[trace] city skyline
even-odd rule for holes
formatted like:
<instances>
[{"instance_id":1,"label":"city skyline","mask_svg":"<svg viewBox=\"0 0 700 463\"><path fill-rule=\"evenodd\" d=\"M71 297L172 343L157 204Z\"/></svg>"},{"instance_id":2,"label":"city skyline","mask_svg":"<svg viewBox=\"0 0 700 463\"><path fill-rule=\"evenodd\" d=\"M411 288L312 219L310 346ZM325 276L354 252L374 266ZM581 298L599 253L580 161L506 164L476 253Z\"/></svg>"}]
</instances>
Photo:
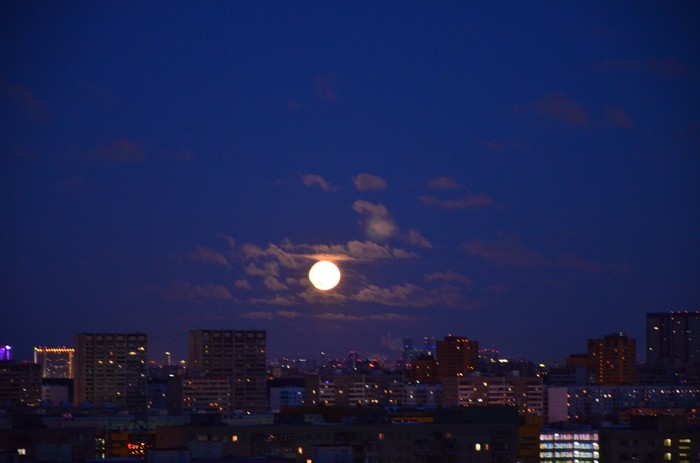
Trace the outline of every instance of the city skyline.
<instances>
[{"instance_id":1,"label":"city skyline","mask_svg":"<svg viewBox=\"0 0 700 463\"><path fill-rule=\"evenodd\" d=\"M30 359L33 347L70 345L75 333L146 332L154 358L186 358L187 330L267 330L269 359L286 354L309 356L322 351L400 354L403 337L462 335L508 355L549 362L586 349L586 340L621 331L638 341L638 356L644 360L646 314L700 309L700 188L700 105L699 82L700 10L688 4L610 5L605 3L524 5L312 4L73 3L69 4L6 2L0 7L0 113L2 202L0 206L0 342L13 346L13 357ZM309 285L308 270L319 258L335 261L343 275L337 287L324 293Z\"/></svg>"}]
</instances>

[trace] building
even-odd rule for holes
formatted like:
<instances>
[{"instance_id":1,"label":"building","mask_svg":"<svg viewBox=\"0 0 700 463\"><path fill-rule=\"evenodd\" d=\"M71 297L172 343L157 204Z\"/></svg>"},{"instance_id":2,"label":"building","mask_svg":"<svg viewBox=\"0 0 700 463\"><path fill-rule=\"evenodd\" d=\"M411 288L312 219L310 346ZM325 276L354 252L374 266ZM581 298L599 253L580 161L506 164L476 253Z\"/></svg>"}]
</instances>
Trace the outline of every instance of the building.
<instances>
[{"instance_id":1,"label":"building","mask_svg":"<svg viewBox=\"0 0 700 463\"><path fill-rule=\"evenodd\" d=\"M479 368L479 353L477 341L470 341L467 337L452 336L450 335L437 342L437 358L438 366L437 370L439 379L457 376L463 376Z\"/></svg>"},{"instance_id":2,"label":"building","mask_svg":"<svg viewBox=\"0 0 700 463\"><path fill-rule=\"evenodd\" d=\"M591 463L598 463L601 461L612 461L610 460L601 460L601 455L598 431L587 428L581 429L544 429L540 435L540 452L539 454L541 463L562 463L566 462Z\"/></svg>"},{"instance_id":3,"label":"building","mask_svg":"<svg viewBox=\"0 0 700 463\"><path fill-rule=\"evenodd\" d=\"M41 365L42 378L52 378L71 379L74 377L73 370L73 360L75 348L62 347L34 347L34 363Z\"/></svg>"},{"instance_id":4,"label":"building","mask_svg":"<svg viewBox=\"0 0 700 463\"><path fill-rule=\"evenodd\" d=\"M678 311L667 313L649 313L646 318L647 324L647 345L646 360L648 365L672 367L677 368L700 363L700 312L682 312Z\"/></svg>"},{"instance_id":5,"label":"building","mask_svg":"<svg viewBox=\"0 0 700 463\"><path fill-rule=\"evenodd\" d=\"M236 411L255 413L263 413L267 411L266 367L266 331L218 330L191 330L189 334L189 364L191 371L196 372L209 376L224 376L228 378L231 384L231 410Z\"/></svg>"},{"instance_id":6,"label":"building","mask_svg":"<svg viewBox=\"0 0 700 463\"><path fill-rule=\"evenodd\" d=\"M614 385L635 384L637 380L636 375L636 340L627 337L624 333L607 334L603 339L589 339L587 345L587 357L594 372L597 383L601 385Z\"/></svg>"},{"instance_id":7,"label":"building","mask_svg":"<svg viewBox=\"0 0 700 463\"><path fill-rule=\"evenodd\" d=\"M600 450L604 462L626 462L630 461L649 462L663 462L696 463L700 462L700 428L689 426L684 416L635 416L629 426L602 427L600 431Z\"/></svg>"},{"instance_id":8,"label":"building","mask_svg":"<svg viewBox=\"0 0 700 463\"><path fill-rule=\"evenodd\" d=\"M0 345L0 361L7 361L11 360L11 353L12 347L9 345Z\"/></svg>"},{"instance_id":9,"label":"building","mask_svg":"<svg viewBox=\"0 0 700 463\"><path fill-rule=\"evenodd\" d=\"M407 381L414 383L425 384L433 384L437 382L437 363L434 357L426 355L421 355L413 360L410 367L405 374Z\"/></svg>"},{"instance_id":10,"label":"building","mask_svg":"<svg viewBox=\"0 0 700 463\"><path fill-rule=\"evenodd\" d=\"M400 405L404 397L403 377L399 375L374 375L354 374L330 375L308 374L305 378L305 405L346 406L352 407L368 405Z\"/></svg>"},{"instance_id":11,"label":"building","mask_svg":"<svg viewBox=\"0 0 700 463\"><path fill-rule=\"evenodd\" d=\"M147 335L139 333L107 334L97 333L83 333L75 336L74 401L76 405L88 402L98 405L109 403L137 412L145 411L147 398Z\"/></svg>"},{"instance_id":12,"label":"building","mask_svg":"<svg viewBox=\"0 0 700 463\"><path fill-rule=\"evenodd\" d=\"M15 408L34 407L40 405L42 392L41 383L40 367L33 363L22 362L22 363L10 360L0 361L0 408Z\"/></svg>"},{"instance_id":13,"label":"building","mask_svg":"<svg viewBox=\"0 0 700 463\"><path fill-rule=\"evenodd\" d=\"M544 415L544 387L541 378L535 378L514 376L510 377L490 377L470 376L468 377L454 377L444 378L442 382L442 400L444 405L474 406L503 405L516 406L521 413Z\"/></svg>"},{"instance_id":14,"label":"building","mask_svg":"<svg viewBox=\"0 0 700 463\"><path fill-rule=\"evenodd\" d=\"M182 382L182 408L184 411L197 412L214 412L227 413L231 411L231 390L230 381L228 376L210 376L184 376L180 378Z\"/></svg>"}]
</instances>

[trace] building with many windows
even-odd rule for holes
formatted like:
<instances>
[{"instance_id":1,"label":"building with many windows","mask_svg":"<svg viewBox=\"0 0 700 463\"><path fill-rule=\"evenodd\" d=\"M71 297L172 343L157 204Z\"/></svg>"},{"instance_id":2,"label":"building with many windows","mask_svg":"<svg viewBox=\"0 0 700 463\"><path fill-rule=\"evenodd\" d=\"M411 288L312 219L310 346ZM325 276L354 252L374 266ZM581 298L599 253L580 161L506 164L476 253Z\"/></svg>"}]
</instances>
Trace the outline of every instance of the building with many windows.
<instances>
[{"instance_id":1,"label":"building with many windows","mask_svg":"<svg viewBox=\"0 0 700 463\"><path fill-rule=\"evenodd\" d=\"M601 459L600 455L599 432L591 429L561 430L546 429L540 435L540 463L562 463L566 462L589 463L599 463Z\"/></svg>"},{"instance_id":2,"label":"building with many windows","mask_svg":"<svg viewBox=\"0 0 700 463\"><path fill-rule=\"evenodd\" d=\"M649 313L646 318L647 326L647 345L646 360L648 365L657 366L663 366L676 368L700 363L700 312L683 312L677 311L668 313Z\"/></svg>"},{"instance_id":3,"label":"building with many windows","mask_svg":"<svg viewBox=\"0 0 700 463\"><path fill-rule=\"evenodd\" d=\"M470 340L466 337L454 336L449 335L437 343L437 371L439 379L457 376L465 376L479 367L479 355L478 342Z\"/></svg>"},{"instance_id":4,"label":"building with many windows","mask_svg":"<svg viewBox=\"0 0 700 463\"><path fill-rule=\"evenodd\" d=\"M231 384L231 410L255 413L262 413L267 411L266 365L266 331L222 330L191 330L189 334L189 364L191 371L207 376L224 376L228 378Z\"/></svg>"},{"instance_id":5,"label":"building with many windows","mask_svg":"<svg viewBox=\"0 0 700 463\"><path fill-rule=\"evenodd\" d=\"M88 402L98 405L109 403L137 412L145 411L147 399L147 335L139 333L83 333L75 336L74 401L76 405Z\"/></svg>"},{"instance_id":6,"label":"building with many windows","mask_svg":"<svg viewBox=\"0 0 700 463\"><path fill-rule=\"evenodd\" d=\"M635 384L637 380L636 373L636 341L621 333L608 334L602 339L589 339L587 345L587 355L589 364L594 372L597 383L601 385L614 385Z\"/></svg>"},{"instance_id":7,"label":"building with many windows","mask_svg":"<svg viewBox=\"0 0 700 463\"><path fill-rule=\"evenodd\" d=\"M75 348L62 347L34 347L34 363L41 365L42 378L66 379L70 379L74 377L73 370L73 361Z\"/></svg>"}]
</instances>

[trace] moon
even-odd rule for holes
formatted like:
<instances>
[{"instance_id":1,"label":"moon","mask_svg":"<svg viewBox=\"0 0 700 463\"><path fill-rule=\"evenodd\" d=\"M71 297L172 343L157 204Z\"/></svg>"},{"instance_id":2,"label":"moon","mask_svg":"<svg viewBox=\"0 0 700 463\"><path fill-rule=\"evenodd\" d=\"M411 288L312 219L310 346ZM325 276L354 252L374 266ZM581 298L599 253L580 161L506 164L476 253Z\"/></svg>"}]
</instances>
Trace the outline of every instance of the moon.
<instances>
[{"instance_id":1,"label":"moon","mask_svg":"<svg viewBox=\"0 0 700 463\"><path fill-rule=\"evenodd\" d=\"M309 280L315 288L325 291L332 289L339 283L341 275L337 266L329 261L317 261L311 268L309 272Z\"/></svg>"}]
</instances>

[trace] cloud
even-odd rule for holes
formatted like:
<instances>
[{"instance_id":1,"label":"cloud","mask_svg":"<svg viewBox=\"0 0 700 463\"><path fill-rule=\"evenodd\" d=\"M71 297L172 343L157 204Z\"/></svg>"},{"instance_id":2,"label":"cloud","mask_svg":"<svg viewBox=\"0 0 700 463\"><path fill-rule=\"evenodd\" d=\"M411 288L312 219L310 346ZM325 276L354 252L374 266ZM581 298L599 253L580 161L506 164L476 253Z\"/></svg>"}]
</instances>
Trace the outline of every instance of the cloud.
<instances>
[{"instance_id":1,"label":"cloud","mask_svg":"<svg viewBox=\"0 0 700 463\"><path fill-rule=\"evenodd\" d=\"M296 301L291 297L286 297L279 295L277 295L271 298L257 298L250 301L253 304L276 305L281 305L286 306L295 305Z\"/></svg>"},{"instance_id":2,"label":"cloud","mask_svg":"<svg viewBox=\"0 0 700 463\"><path fill-rule=\"evenodd\" d=\"M606 109L606 119L607 125L614 127L629 128L634 127L634 122L624 109L618 106L613 106Z\"/></svg>"},{"instance_id":3,"label":"cloud","mask_svg":"<svg viewBox=\"0 0 700 463\"><path fill-rule=\"evenodd\" d=\"M468 255L479 257L494 264L524 268L531 268L547 264L548 260L543 256L537 252L528 248L521 242L519 238L510 238L492 241L472 241L463 245L463 249Z\"/></svg>"},{"instance_id":4,"label":"cloud","mask_svg":"<svg viewBox=\"0 0 700 463\"><path fill-rule=\"evenodd\" d=\"M429 206L442 208L447 211L450 211L460 209L471 209L479 207L487 206L493 203L493 199L481 192L479 195L468 194L460 198L452 199L444 199L426 195L419 196L420 201Z\"/></svg>"},{"instance_id":5,"label":"cloud","mask_svg":"<svg viewBox=\"0 0 700 463\"><path fill-rule=\"evenodd\" d=\"M374 285L369 285L362 289L352 296L353 300L365 303L372 303L389 306L400 307L404 307L423 308L440 305L447 305L453 307L455 301L445 297L441 290L427 290L421 287L411 283L405 283L400 285L394 285L384 288Z\"/></svg>"},{"instance_id":6,"label":"cloud","mask_svg":"<svg viewBox=\"0 0 700 463\"><path fill-rule=\"evenodd\" d=\"M587 112L577 101L561 92L554 92L542 96L533 106L535 113L567 124L579 127L588 127L590 124L589 116Z\"/></svg>"},{"instance_id":7,"label":"cloud","mask_svg":"<svg viewBox=\"0 0 700 463\"><path fill-rule=\"evenodd\" d=\"M5 80L0 80L0 93L3 99L12 101L28 112L31 116L36 118L41 116L40 104L31 92L24 86L17 84L13 84Z\"/></svg>"},{"instance_id":8,"label":"cloud","mask_svg":"<svg viewBox=\"0 0 700 463\"><path fill-rule=\"evenodd\" d=\"M251 290L253 289L252 285L249 283L247 279L239 279L234 282L235 287L240 289Z\"/></svg>"},{"instance_id":9,"label":"cloud","mask_svg":"<svg viewBox=\"0 0 700 463\"><path fill-rule=\"evenodd\" d=\"M362 200L356 200L352 205L353 210L362 216L363 220L363 225L368 235L374 239L383 240L394 236L398 231L396 224L388 216L388 212L385 206L381 204L375 204Z\"/></svg>"},{"instance_id":10,"label":"cloud","mask_svg":"<svg viewBox=\"0 0 700 463\"><path fill-rule=\"evenodd\" d=\"M184 281L179 280L172 282L169 288L159 292L166 299L174 301L187 301L202 304L211 301L216 301L233 300L233 296L227 288L223 286L214 284L194 285Z\"/></svg>"},{"instance_id":11,"label":"cloud","mask_svg":"<svg viewBox=\"0 0 700 463\"><path fill-rule=\"evenodd\" d=\"M408 233L406 239L410 244L420 246L426 248L432 248L432 243L428 240L419 232L411 228Z\"/></svg>"},{"instance_id":12,"label":"cloud","mask_svg":"<svg viewBox=\"0 0 700 463\"><path fill-rule=\"evenodd\" d=\"M326 181L322 176L313 174L300 174L304 185L310 187L316 185L320 187L324 191L328 192L334 189L329 182Z\"/></svg>"},{"instance_id":13,"label":"cloud","mask_svg":"<svg viewBox=\"0 0 700 463\"><path fill-rule=\"evenodd\" d=\"M266 288L272 291L276 292L286 290L289 288L286 285L278 281L275 277L271 276L267 276L264 280L264 284Z\"/></svg>"},{"instance_id":14,"label":"cloud","mask_svg":"<svg viewBox=\"0 0 700 463\"><path fill-rule=\"evenodd\" d=\"M511 141L505 140L506 141L496 140L486 140L477 142L476 145L480 147L484 147L491 151L495 153L510 152L518 152L525 151L529 149L529 145L525 143L515 141Z\"/></svg>"},{"instance_id":15,"label":"cloud","mask_svg":"<svg viewBox=\"0 0 700 463\"><path fill-rule=\"evenodd\" d=\"M390 332L380 337L380 341L382 346L387 348L393 351L402 351L403 347L403 342L401 338L395 337L392 336Z\"/></svg>"},{"instance_id":16,"label":"cloud","mask_svg":"<svg viewBox=\"0 0 700 463\"><path fill-rule=\"evenodd\" d=\"M313 317L322 320L337 321L403 321L414 320L416 317L393 313L379 314L367 315L347 314L334 312L330 313L319 314Z\"/></svg>"},{"instance_id":17,"label":"cloud","mask_svg":"<svg viewBox=\"0 0 700 463\"><path fill-rule=\"evenodd\" d=\"M452 271L445 272L436 272L429 274L424 275L427 281L444 281L457 283L461 283L467 285L472 284L472 279L468 277Z\"/></svg>"},{"instance_id":18,"label":"cloud","mask_svg":"<svg viewBox=\"0 0 700 463\"><path fill-rule=\"evenodd\" d=\"M577 271L585 271L589 272L606 271L622 272L629 270L629 266L625 264L598 263L578 256L570 252L563 252L555 259L549 259L538 252L525 246L518 237L490 241L473 241L463 245L463 250L469 255L479 257L493 264L523 268L548 267Z\"/></svg>"},{"instance_id":19,"label":"cloud","mask_svg":"<svg viewBox=\"0 0 700 463\"><path fill-rule=\"evenodd\" d=\"M387 188L387 182L383 179L377 176L372 175L365 173L359 173L353 180L355 186L357 190L362 191L385 189Z\"/></svg>"},{"instance_id":20,"label":"cloud","mask_svg":"<svg viewBox=\"0 0 700 463\"><path fill-rule=\"evenodd\" d=\"M335 88L335 75L331 73L332 74L320 75L316 76L315 81L315 92L318 98L324 101L329 102L333 102L337 101L338 97Z\"/></svg>"},{"instance_id":21,"label":"cloud","mask_svg":"<svg viewBox=\"0 0 700 463\"><path fill-rule=\"evenodd\" d=\"M308 288L298 295L302 300L309 304L316 305L338 305L347 301L347 297L340 292L330 291L320 291L310 287L306 287Z\"/></svg>"},{"instance_id":22,"label":"cloud","mask_svg":"<svg viewBox=\"0 0 700 463\"><path fill-rule=\"evenodd\" d=\"M245 312L240 315L242 318L251 319L264 319L271 320L277 318L288 319L292 319L301 317L300 313L293 311L278 310L274 311L257 311Z\"/></svg>"},{"instance_id":23,"label":"cloud","mask_svg":"<svg viewBox=\"0 0 700 463\"><path fill-rule=\"evenodd\" d=\"M297 259L316 260L329 260L338 262L347 261L369 261L389 259L400 259L417 257L417 255L398 248L393 248L387 244L383 245L370 241L361 241L353 240L344 245L342 244L328 245L322 244L316 245L294 244L289 241L285 241L281 246L289 253L293 254Z\"/></svg>"},{"instance_id":24,"label":"cloud","mask_svg":"<svg viewBox=\"0 0 700 463\"><path fill-rule=\"evenodd\" d=\"M689 73L687 66L680 62L673 59L652 59L648 61L634 61L612 60L599 63L594 65L594 69L605 71L640 72L651 74L657 78L687 77Z\"/></svg>"},{"instance_id":25,"label":"cloud","mask_svg":"<svg viewBox=\"0 0 700 463\"><path fill-rule=\"evenodd\" d=\"M195 261L209 262L221 265L226 267L230 269L231 267L229 263L227 258L222 254L216 251L214 251L198 245L190 254L190 258Z\"/></svg>"},{"instance_id":26,"label":"cloud","mask_svg":"<svg viewBox=\"0 0 700 463\"><path fill-rule=\"evenodd\" d=\"M124 138L114 139L109 145L96 150L92 154L88 156L91 159L100 160L123 163L143 162L145 158L143 152L143 148L132 141Z\"/></svg>"},{"instance_id":27,"label":"cloud","mask_svg":"<svg viewBox=\"0 0 700 463\"><path fill-rule=\"evenodd\" d=\"M253 263L248 264L244 269L247 274L251 276L259 276L263 277L270 276L279 276L279 267L277 263L273 262L266 262L262 268Z\"/></svg>"},{"instance_id":28,"label":"cloud","mask_svg":"<svg viewBox=\"0 0 700 463\"><path fill-rule=\"evenodd\" d=\"M457 182L454 179L444 176L432 178L428 183L428 187L432 189L443 190L458 190L462 188L462 185Z\"/></svg>"}]
</instances>

